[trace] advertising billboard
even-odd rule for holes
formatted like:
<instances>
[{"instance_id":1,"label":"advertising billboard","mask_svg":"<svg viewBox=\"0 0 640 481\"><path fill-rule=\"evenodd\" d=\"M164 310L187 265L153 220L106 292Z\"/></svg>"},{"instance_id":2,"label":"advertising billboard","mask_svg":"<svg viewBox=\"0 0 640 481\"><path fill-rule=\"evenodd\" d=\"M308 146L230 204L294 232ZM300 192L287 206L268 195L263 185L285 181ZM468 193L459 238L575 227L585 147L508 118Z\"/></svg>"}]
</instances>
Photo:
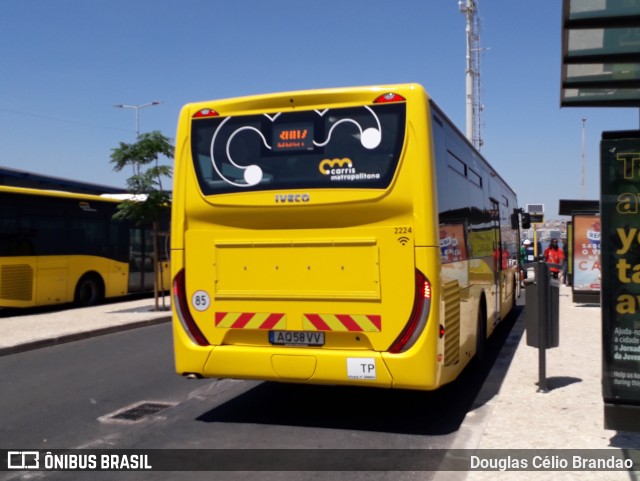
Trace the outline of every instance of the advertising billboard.
<instances>
[{"instance_id":1,"label":"advertising billboard","mask_svg":"<svg viewBox=\"0 0 640 481\"><path fill-rule=\"evenodd\" d=\"M601 234L602 276L603 377L603 394L605 405L605 428L640 431L640 131L628 132L604 132L601 144Z\"/></svg>"},{"instance_id":2,"label":"advertising billboard","mask_svg":"<svg viewBox=\"0 0 640 481\"><path fill-rule=\"evenodd\" d=\"M575 302L600 302L601 280L601 223L599 215L573 215L573 250L573 265L571 271L573 275L573 297Z\"/></svg>"}]
</instances>

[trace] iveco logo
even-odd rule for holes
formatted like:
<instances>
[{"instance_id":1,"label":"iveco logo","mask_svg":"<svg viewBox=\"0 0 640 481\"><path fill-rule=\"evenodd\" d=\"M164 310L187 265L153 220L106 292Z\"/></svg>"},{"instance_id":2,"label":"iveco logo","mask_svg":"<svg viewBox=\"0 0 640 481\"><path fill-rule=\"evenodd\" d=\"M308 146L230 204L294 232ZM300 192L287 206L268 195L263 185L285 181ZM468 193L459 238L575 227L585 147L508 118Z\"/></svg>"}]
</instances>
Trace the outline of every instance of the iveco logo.
<instances>
[{"instance_id":1,"label":"iveco logo","mask_svg":"<svg viewBox=\"0 0 640 481\"><path fill-rule=\"evenodd\" d=\"M275 199L275 203L306 203L310 201L310 196L307 192L302 194L276 194Z\"/></svg>"}]
</instances>

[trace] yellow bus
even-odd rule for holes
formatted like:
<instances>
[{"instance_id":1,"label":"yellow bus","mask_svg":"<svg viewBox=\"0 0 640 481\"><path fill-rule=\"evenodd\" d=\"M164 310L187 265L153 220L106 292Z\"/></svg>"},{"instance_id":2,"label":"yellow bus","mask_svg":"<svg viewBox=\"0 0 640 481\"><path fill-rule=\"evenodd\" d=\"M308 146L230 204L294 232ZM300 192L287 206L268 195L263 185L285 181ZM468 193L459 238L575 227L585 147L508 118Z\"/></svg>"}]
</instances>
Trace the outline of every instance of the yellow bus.
<instances>
[{"instance_id":1,"label":"yellow bus","mask_svg":"<svg viewBox=\"0 0 640 481\"><path fill-rule=\"evenodd\" d=\"M180 375L432 390L455 379L474 356L480 357L486 339L514 306L518 287L518 232L510 218L517 209L516 195L417 84L291 92L189 104L182 108L177 131L171 234L175 365Z\"/></svg>"},{"instance_id":2,"label":"yellow bus","mask_svg":"<svg viewBox=\"0 0 640 481\"><path fill-rule=\"evenodd\" d=\"M101 196L16 187L0 186L0 308L20 308L74 303L79 306L95 305L104 299L154 290L154 283L152 230L150 226L140 226L112 218L122 200ZM170 287L169 251L162 248L159 260L165 289ZM168 232L168 216L163 227Z\"/></svg>"}]
</instances>

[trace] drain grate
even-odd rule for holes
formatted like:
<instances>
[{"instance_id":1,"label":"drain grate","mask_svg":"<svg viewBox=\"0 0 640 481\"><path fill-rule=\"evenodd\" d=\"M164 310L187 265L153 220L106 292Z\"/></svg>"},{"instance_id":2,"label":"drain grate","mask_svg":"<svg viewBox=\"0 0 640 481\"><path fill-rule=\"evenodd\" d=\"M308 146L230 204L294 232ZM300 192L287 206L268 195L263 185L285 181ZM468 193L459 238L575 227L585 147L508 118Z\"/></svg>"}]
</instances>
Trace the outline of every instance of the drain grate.
<instances>
[{"instance_id":1,"label":"drain grate","mask_svg":"<svg viewBox=\"0 0 640 481\"><path fill-rule=\"evenodd\" d=\"M156 414L161 411L174 405L169 403L151 402L142 402L131 406L129 406L99 418L99 420L105 421L136 422L141 420L149 416Z\"/></svg>"}]
</instances>

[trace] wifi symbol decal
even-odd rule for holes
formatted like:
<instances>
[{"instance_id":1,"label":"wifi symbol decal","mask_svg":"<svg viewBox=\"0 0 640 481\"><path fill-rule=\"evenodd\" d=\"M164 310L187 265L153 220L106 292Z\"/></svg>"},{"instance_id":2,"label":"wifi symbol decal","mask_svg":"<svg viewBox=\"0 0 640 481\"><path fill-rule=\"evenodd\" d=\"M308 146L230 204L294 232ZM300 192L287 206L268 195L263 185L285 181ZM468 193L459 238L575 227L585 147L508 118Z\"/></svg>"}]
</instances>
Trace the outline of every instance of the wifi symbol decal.
<instances>
[{"instance_id":1,"label":"wifi symbol decal","mask_svg":"<svg viewBox=\"0 0 640 481\"><path fill-rule=\"evenodd\" d=\"M397 239L398 242L404 246L410 239L408 237L402 236Z\"/></svg>"}]
</instances>

